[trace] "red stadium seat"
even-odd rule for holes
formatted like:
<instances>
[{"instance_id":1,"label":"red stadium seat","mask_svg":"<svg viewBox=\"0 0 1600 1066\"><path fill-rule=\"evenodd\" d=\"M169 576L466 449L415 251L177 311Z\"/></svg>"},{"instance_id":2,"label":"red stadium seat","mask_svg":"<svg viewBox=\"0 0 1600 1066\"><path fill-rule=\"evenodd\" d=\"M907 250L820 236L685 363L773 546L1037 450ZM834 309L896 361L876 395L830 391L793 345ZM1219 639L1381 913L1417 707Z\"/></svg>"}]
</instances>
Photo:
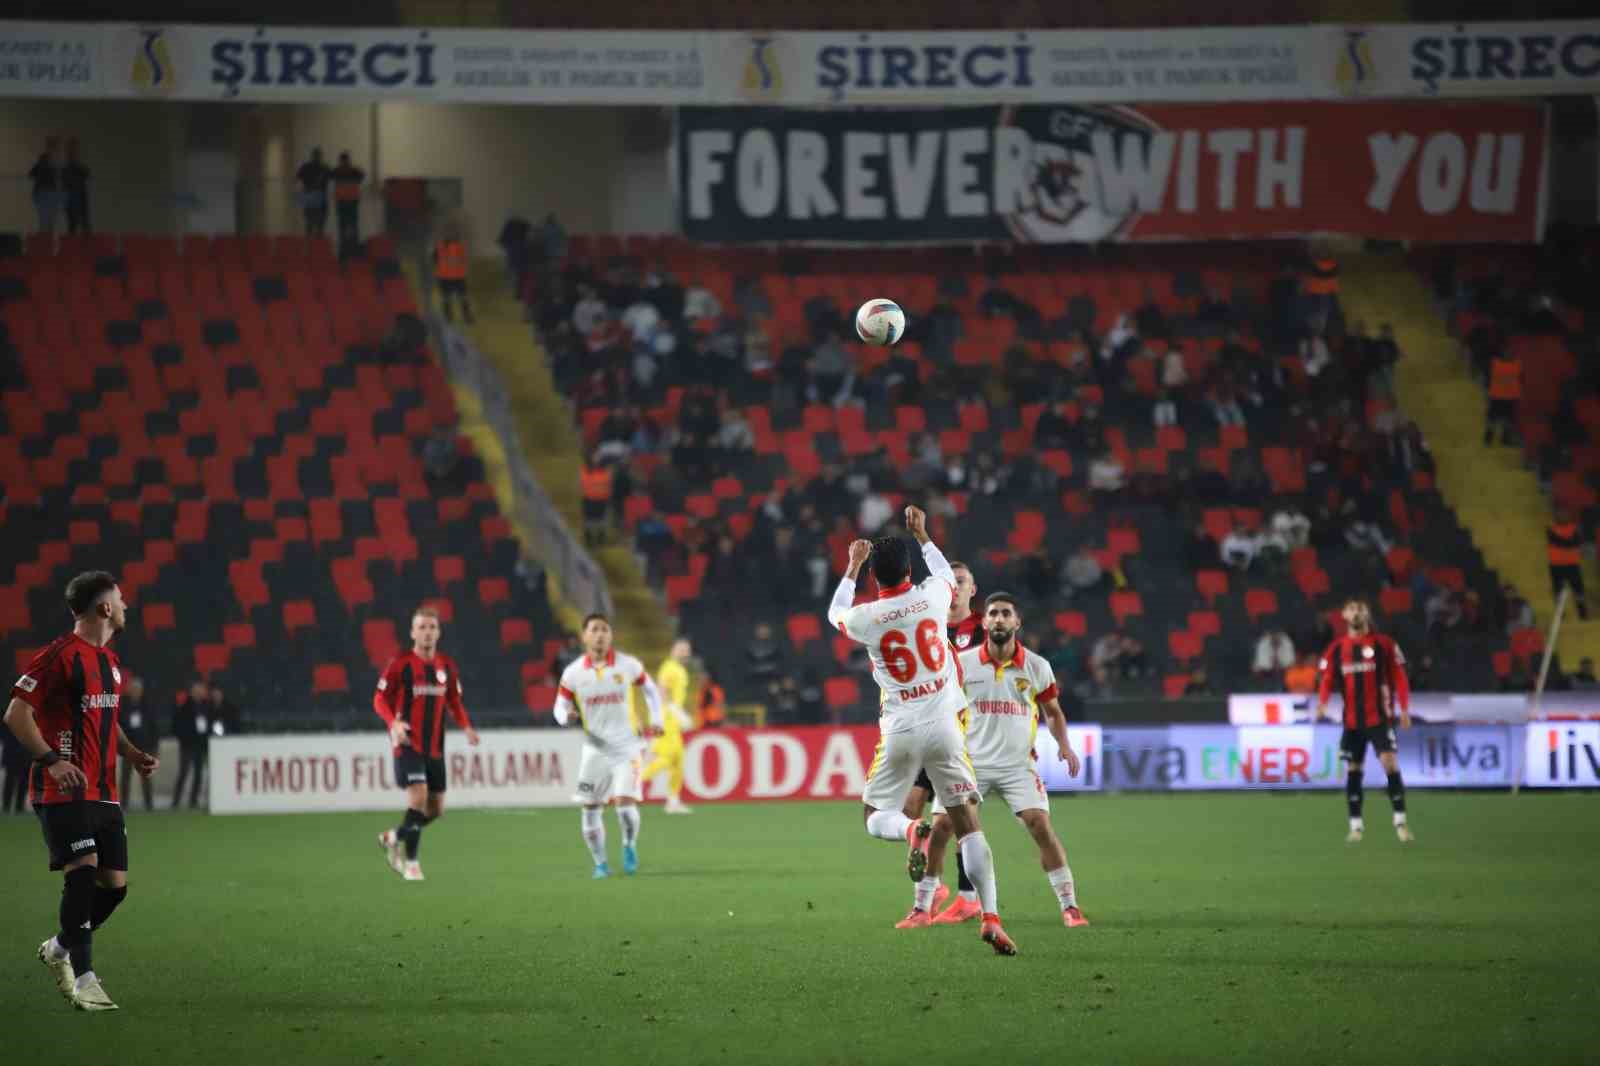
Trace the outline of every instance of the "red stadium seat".
<instances>
[{"instance_id":1,"label":"red stadium seat","mask_svg":"<svg viewBox=\"0 0 1600 1066\"><path fill-rule=\"evenodd\" d=\"M1110 611L1118 626L1125 625L1128 618L1143 615L1144 609L1142 598L1137 591L1129 590L1120 590L1111 593L1109 601Z\"/></svg>"},{"instance_id":2,"label":"red stadium seat","mask_svg":"<svg viewBox=\"0 0 1600 1066\"><path fill-rule=\"evenodd\" d=\"M176 623L174 606L169 603L152 603L141 604L138 614L142 617L145 633L152 636L162 631L175 629Z\"/></svg>"},{"instance_id":3,"label":"red stadium seat","mask_svg":"<svg viewBox=\"0 0 1600 1066\"><path fill-rule=\"evenodd\" d=\"M1175 630L1168 633L1168 648L1175 663L1186 664L1200 657L1203 652L1203 642L1201 637L1187 630Z\"/></svg>"},{"instance_id":4,"label":"red stadium seat","mask_svg":"<svg viewBox=\"0 0 1600 1066\"><path fill-rule=\"evenodd\" d=\"M459 556L436 556L433 563L433 575L437 586L441 589L445 589L454 584L462 582L465 577L465 560Z\"/></svg>"},{"instance_id":5,"label":"red stadium seat","mask_svg":"<svg viewBox=\"0 0 1600 1066\"><path fill-rule=\"evenodd\" d=\"M531 623L524 618L507 618L500 623L500 643L502 648L508 649L521 646L531 645L533 641L533 632Z\"/></svg>"},{"instance_id":6,"label":"red stadium seat","mask_svg":"<svg viewBox=\"0 0 1600 1066\"><path fill-rule=\"evenodd\" d=\"M1209 610L1200 610L1190 612L1187 620L1190 631L1203 640L1211 637L1220 635L1222 630L1221 617L1217 612Z\"/></svg>"},{"instance_id":7,"label":"red stadium seat","mask_svg":"<svg viewBox=\"0 0 1600 1066\"><path fill-rule=\"evenodd\" d=\"M210 643L195 644L192 650L195 672L202 676L209 678L214 677L226 669L231 655L231 650L226 644Z\"/></svg>"},{"instance_id":8,"label":"red stadium seat","mask_svg":"<svg viewBox=\"0 0 1600 1066\"><path fill-rule=\"evenodd\" d=\"M1403 586L1385 585L1381 590L1379 596L1379 611L1387 616L1409 615L1414 609L1413 595L1411 589Z\"/></svg>"},{"instance_id":9,"label":"red stadium seat","mask_svg":"<svg viewBox=\"0 0 1600 1066\"><path fill-rule=\"evenodd\" d=\"M824 699L829 708L835 710L845 710L855 707L861 700L860 685L854 677L841 675L828 678L824 683Z\"/></svg>"},{"instance_id":10,"label":"red stadium seat","mask_svg":"<svg viewBox=\"0 0 1600 1066\"><path fill-rule=\"evenodd\" d=\"M789 616L786 622L786 630L791 644L794 648L799 649L812 642L820 640L822 635L821 625L818 616L812 612L801 612Z\"/></svg>"},{"instance_id":11,"label":"red stadium seat","mask_svg":"<svg viewBox=\"0 0 1600 1066\"><path fill-rule=\"evenodd\" d=\"M325 663L316 665L313 670L312 687L313 694L343 694L349 692L349 682L345 666L341 663Z\"/></svg>"},{"instance_id":12,"label":"red stadium seat","mask_svg":"<svg viewBox=\"0 0 1600 1066\"><path fill-rule=\"evenodd\" d=\"M509 602L510 598L510 587L509 582L506 578L498 577L480 579L477 586L479 603L486 607Z\"/></svg>"},{"instance_id":13,"label":"red stadium seat","mask_svg":"<svg viewBox=\"0 0 1600 1066\"><path fill-rule=\"evenodd\" d=\"M283 627L291 637L299 630L316 626L317 620L314 604L308 600L291 600L284 603L281 611Z\"/></svg>"},{"instance_id":14,"label":"red stadium seat","mask_svg":"<svg viewBox=\"0 0 1600 1066\"><path fill-rule=\"evenodd\" d=\"M1245 606L1246 614L1253 623L1264 617L1277 615L1279 608L1276 590L1264 588L1250 588L1245 592Z\"/></svg>"},{"instance_id":15,"label":"red stadium seat","mask_svg":"<svg viewBox=\"0 0 1600 1066\"><path fill-rule=\"evenodd\" d=\"M1196 588L1198 593L1209 605L1214 605L1217 600L1227 596L1229 591L1229 577L1226 571L1220 570L1202 570L1196 573Z\"/></svg>"},{"instance_id":16,"label":"red stadium seat","mask_svg":"<svg viewBox=\"0 0 1600 1066\"><path fill-rule=\"evenodd\" d=\"M1190 676L1186 674L1165 676L1162 687L1164 698L1168 700L1175 700L1183 697L1191 680Z\"/></svg>"},{"instance_id":17,"label":"red stadium seat","mask_svg":"<svg viewBox=\"0 0 1600 1066\"><path fill-rule=\"evenodd\" d=\"M1057 630L1065 635L1080 638L1085 637L1087 633L1087 619L1083 612L1076 611L1063 611L1056 614L1054 620Z\"/></svg>"}]
</instances>

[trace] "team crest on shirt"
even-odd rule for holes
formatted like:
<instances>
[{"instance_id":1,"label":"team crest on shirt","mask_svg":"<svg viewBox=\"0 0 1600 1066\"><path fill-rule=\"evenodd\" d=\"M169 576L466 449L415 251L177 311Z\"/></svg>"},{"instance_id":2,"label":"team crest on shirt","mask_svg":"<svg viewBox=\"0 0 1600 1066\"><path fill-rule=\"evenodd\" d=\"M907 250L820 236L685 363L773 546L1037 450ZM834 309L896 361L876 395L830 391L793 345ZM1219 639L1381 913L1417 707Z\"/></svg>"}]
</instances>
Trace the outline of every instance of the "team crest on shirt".
<instances>
[{"instance_id":1,"label":"team crest on shirt","mask_svg":"<svg viewBox=\"0 0 1600 1066\"><path fill-rule=\"evenodd\" d=\"M447 672L443 669L436 669L436 678L439 684L444 684L447 682Z\"/></svg>"},{"instance_id":2,"label":"team crest on shirt","mask_svg":"<svg viewBox=\"0 0 1600 1066\"><path fill-rule=\"evenodd\" d=\"M122 676L119 669L116 665L113 665L111 669L113 679L115 684L120 685L122 684Z\"/></svg>"},{"instance_id":3,"label":"team crest on shirt","mask_svg":"<svg viewBox=\"0 0 1600 1066\"><path fill-rule=\"evenodd\" d=\"M1362 654L1364 658L1370 659L1375 657L1375 650L1370 646L1364 646L1362 649Z\"/></svg>"},{"instance_id":4,"label":"team crest on shirt","mask_svg":"<svg viewBox=\"0 0 1600 1066\"><path fill-rule=\"evenodd\" d=\"M972 638L972 634L964 632L956 634L955 642L958 648L963 649L967 648L971 644Z\"/></svg>"},{"instance_id":5,"label":"team crest on shirt","mask_svg":"<svg viewBox=\"0 0 1600 1066\"><path fill-rule=\"evenodd\" d=\"M618 684L623 684L623 678L619 671L613 674L613 681Z\"/></svg>"},{"instance_id":6,"label":"team crest on shirt","mask_svg":"<svg viewBox=\"0 0 1600 1066\"><path fill-rule=\"evenodd\" d=\"M1031 683L1025 678L1017 678L1014 682L1014 686L1019 695L1026 700L1031 690Z\"/></svg>"}]
</instances>

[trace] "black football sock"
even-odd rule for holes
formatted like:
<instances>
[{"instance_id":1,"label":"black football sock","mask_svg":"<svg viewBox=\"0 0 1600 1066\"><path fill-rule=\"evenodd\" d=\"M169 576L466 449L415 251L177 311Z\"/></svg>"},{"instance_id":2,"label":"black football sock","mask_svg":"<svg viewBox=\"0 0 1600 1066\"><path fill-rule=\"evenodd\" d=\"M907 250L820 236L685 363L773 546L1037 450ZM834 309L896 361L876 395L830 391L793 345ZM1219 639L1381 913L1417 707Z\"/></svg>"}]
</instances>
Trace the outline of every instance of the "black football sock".
<instances>
[{"instance_id":1,"label":"black football sock","mask_svg":"<svg viewBox=\"0 0 1600 1066\"><path fill-rule=\"evenodd\" d=\"M58 942L68 950L74 972L81 975L92 970L92 918L97 872L94 867L83 866L64 874L64 884L60 910L60 931L57 936Z\"/></svg>"},{"instance_id":2,"label":"black football sock","mask_svg":"<svg viewBox=\"0 0 1600 1066\"><path fill-rule=\"evenodd\" d=\"M959 847L956 854L956 862L958 877L958 891L965 893L975 893L976 889L967 874Z\"/></svg>"},{"instance_id":3,"label":"black football sock","mask_svg":"<svg viewBox=\"0 0 1600 1066\"><path fill-rule=\"evenodd\" d=\"M98 930L127 896L129 889L125 886L110 888L96 884L91 915L91 929Z\"/></svg>"},{"instance_id":4,"label":"black football sock","mask_svg":"<svg viewBox=\"0 0 1600 1066\"><path fill-rule=\"evenodd\" d=\"M418 856L422 830L428 820L423 812L409 807L405 814L403 823L397 830L397 835L404 844L407 861L415 861Z\"/></svg>"},{"instance_id":5,"label":"black football sock","mask_svg":"<svg viewBox=\"0 0 1600 1066\"><path fill-rule=\"evenodd\" d=\"M1347 772L1346 792L1349 815L1350 819L1362 819L1363 794L1362 770L1352 769Z\"/></svg>"},{"instance_id":6,"label":"black football sock","mask_svg":"<svg viewBox=\"0 0 1600 1066\"><path fill-rule=\"evenodd\" d=\"M1406 794L1401 772L1397 769L1393 772L1387 774L1387 790L1393 810L1396 815L1404 815L1406 810Z\"/></svg>"}]
</instances>

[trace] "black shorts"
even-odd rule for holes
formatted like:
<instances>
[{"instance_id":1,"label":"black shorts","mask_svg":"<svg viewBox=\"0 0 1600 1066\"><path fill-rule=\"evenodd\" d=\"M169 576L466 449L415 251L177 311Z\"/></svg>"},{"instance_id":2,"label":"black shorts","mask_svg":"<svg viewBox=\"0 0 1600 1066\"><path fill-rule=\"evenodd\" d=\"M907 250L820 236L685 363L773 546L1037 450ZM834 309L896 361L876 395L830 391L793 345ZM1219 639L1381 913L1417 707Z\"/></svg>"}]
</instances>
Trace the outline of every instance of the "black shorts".
<instances>
[{"instance_id":1,"label":"black shorts","mask_svg":"<svg viewBox=\"0 0 1600 1066\"><path fill-rule=\"evenodd\" d=\"M429 758L412 749L407 748L394 755L394 771L397 784L403 789L418 783L426 783L429 793L445 793L447 786L447 776L444 758Z\"/></svg>"},{"instance_id":2,"label":"black shorts","mask_svg":"<svg viewBox=\"0 0 1600 1066\"><path fill-rule=\"evenodd\" d=\"M49 870L56 871L87 854L95 853L99 869L123 871L128 870L128 851L123 811L120 803L81 801L38 805L33 808L39 820L49 855Z\"/></svg>"},{"instance_id":3,"label":"black shorts","mask_svg":"<svg viewBox=\"0 0 1600 1066\"><path fill-rule=\"evenodd\" d=\"M923 789L931 794L935 792L934 786L927 774L924 768L919 773L914 783L913 787Z\"/></svg>"},{"instance_id":4,"label":"black shorts","mask_svg":"<svg viewBox=\"0 0 1600 1066\"><path fill-rule=\"evenodd\" d=\"M464 279L450 279L438 278L437 282L440 292L444 294L453 294L464 295L466 290L466 283Z\"/></svg>"},{"instance_id":5,"label":"black shorts","mask_svg":"<svg viewBox=\"0 0 1600 1066\"><path fill-rule=\"evenodd\" d=\"M1383 725L1353 729L1347 728L1342 732L1340 744L1341 755L1350 762L1362 762L1368 743L1379 754L1394 752L1396 748L1395 730L1391 722Z\"/></svg>"}]
</instances>

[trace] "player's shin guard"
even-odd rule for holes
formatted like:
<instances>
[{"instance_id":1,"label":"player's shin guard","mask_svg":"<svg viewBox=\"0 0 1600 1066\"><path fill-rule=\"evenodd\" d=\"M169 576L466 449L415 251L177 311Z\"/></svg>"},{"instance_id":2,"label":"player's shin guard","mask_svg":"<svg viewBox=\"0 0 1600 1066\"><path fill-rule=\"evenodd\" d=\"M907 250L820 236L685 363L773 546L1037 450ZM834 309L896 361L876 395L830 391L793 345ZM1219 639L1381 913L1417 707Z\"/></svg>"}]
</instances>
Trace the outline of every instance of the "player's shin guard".
<instances>
[{"instance_id":1,"label":"player's shin guard","mask_svg":"<svg viewBox=\"0 0 1600 1066\"><path fill-rule=\"evenodd\" d=\"M599 865L606 862L606 840L602 809L585 807L581 813L582 835L595 864Z\"/></svg>"},{"instance_id":2,"label":"player's shin guard","mask_svg":"<svg viewBox=\"0 0 1600 1066\"><path fill-rule=\"evenodd\" d=\"M113 888L104 887L97 884L93 899L91 917L91 929L98 930L127 896L129 889L125 886Z\"/></svg>"},{"instance_id":3,"label":"player's shin guard","mask_svg":"<svg viewBox=\"0 0 1600 1066\"><path fill-rule=\"evenodd\" d=\"M395 831L398 839L403 843L407 861L414 861L418 859L422 831L428 820L424 812L413 808L407 808L402 824Z\"/></svg>"},{"instance_id":4,"label":"player's shin guard","mask_svg":"<svg viewBox=\"0 0 1600 1066\"><path fill-rule=\"evenodd\" d=\"M1052 889L1057 896L1062 910L1077 905L1073 876L1069 865L1065 864L1061 867L1047 872L1047 877Z\"/></svg>"},{"instance_id":5,"label":"player's shin guard","mask_svg":"<svg viewBox=\"0 0 1600 1066\"><path fill-rule=\"evenodd\" d=\"M1351 769L1347 771L1346 790L1348 813L1353 824L1360 822L1362 818L1363 796L1362 769Z\"/></svg>"},{"instance_id":6,"label":"player's shin guard","mask_svg":"<svg viewBox=\"0 0 1600 1066\"><path fill-rule=\"evenodd\" d=\"M637 806L618 806L616 810L616 816L622 831L622 842L624 847L636 847L641 823L640 813Z\"/></svg>"},{"instance_id":7,"label":"player's shin guard","mask_svg":"<svg viewBox=\"0 0 1600 1066\"><path fill-rule=\"evenodd\" d=\"M900 810L876 810L866 818L866 831L873 837L884 840L902 843L907 840L907 832L913 821Z\"/></svg>"},{"instance_id":8,"label":"player's shin guard","mask_svg":"<svg viewBox=\"0 0 1600 1066\"><path fill-rule=\"evenodd\" d=\"M959 851L965 863L969 876L976 887L984 914L998 914L997 889L992 854L984 834L980 831L968 834L959 841Z\"/></svg>"},{"instance_id":9,"label":"player's shin guard","mask_svg":"<svg viewBox=\"0 0 1600 1066\"><path fill-rule=\"evenodd\" d=\"M59 916L61 929L57 935L57 942L68 949L74 972L79 975L92 971L92 936L94 903L97 870L93 867L83 866L65 873Z\"/></svg>"},{"instance_id":10,"label":"player's shin guard","mask_svg":"<svg viewBox=\"0 0 1600 1066\"><path fill-rule=\"evenodd\" d=\"M1387 775L1387 790L1394 814L1394 824L1403 825L1406 821L1406 794L1401 772L1397 769Z\"/></svg>"}]
</instances>

